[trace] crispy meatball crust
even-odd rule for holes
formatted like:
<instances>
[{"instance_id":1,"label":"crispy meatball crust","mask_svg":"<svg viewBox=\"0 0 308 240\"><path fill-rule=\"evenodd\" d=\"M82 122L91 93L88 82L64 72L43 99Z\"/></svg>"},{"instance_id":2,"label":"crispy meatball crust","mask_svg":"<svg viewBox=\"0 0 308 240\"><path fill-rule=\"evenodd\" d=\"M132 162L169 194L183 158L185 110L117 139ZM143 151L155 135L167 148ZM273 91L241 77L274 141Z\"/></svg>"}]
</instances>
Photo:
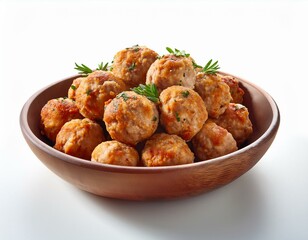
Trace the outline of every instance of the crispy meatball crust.
<instances>
[{"instance_id":1,"label":"crispy meatball crust","mask_svg":"<svg viewBox=\"0 0 308 240\"><path fill-rule=\"evenodd\" d=\"M80 84L83 79L85 79L85 77L79 77L75 79L74 78L73 82L70 87L68 91L68 98L75 100L75 97L76 91Z\"/></svg>"},{"instance_id":2,"label":"crispy meatball crust","mask_svg":"<svg viewBox=\"0 0 308 240\"><path fill-rule=\"evenodd\" d=\"M218 125L228 130L233 136L236 141L238 146L239 146L245 141L246 141L253 131L252 124L249 118L249 114L248 109L244 106L240 104L230 103L227 108L225 112L221 115L220 115L218 119L213 119L217 125Z\"/></svg>"},{"instance_id":3,"label":"crispy meatball crust","mask_svg":"<svg viewBox=\"0 0 308 240\"><path fill-rule=\"evenodd\" d=\"M159 92L160 92L167 88L171 86L176 85L187 87L193 89L195 84L196 76L193 65L191 57L176 56L172 54L168 54L170 55L165 55L159 59L154 62L149 69L147 74L146 81L147 84L155 84Z\"/></svg>"},{"instance_id":4,"label":"crispy meatball crust","mask_svg":"<svg viewBox=\"0 0 308 240\"><path fill-rule=\"evenodd\" d=\"M194 135L201 129L204 123L208 119L208 114L204 103L201 97L193 90L189 88L180 86L171 86L161 92L160 97L160 120L162 125L169 134L175 134L187 141L191 140Z\"/></svg>"},{"instance_id":5,"label":"crispy meatball crust","mask_svg":"<svg viewBox=\"0 0 308 240\"><path fill-rule=\"evenodd\" d=\"M98 70L90 74L83 80L81 82L79 86L76 90L75 97L77 106L80 112L83 116L93 120L98 120L103 118L104 110L104 105L106 101L115 97L119 93L125 90L126 86L122 80L114 76L112 72Z\"/></svg>"},{"instance_id":6,"label":"crispy meatball crust","mask_svg":"<svg viewBox=\"0 0 308 240\"><path fill-rule=\"evenodd\" d=\"M205 160L214 158L225 155L232 152L237 150L237 145L231 133L230 133L225 129L219 126L215 123L209 120L205 122L205 123L200 131L196 135L192 140L193 148L196 155L200 160Z\"/></svg>"},{"instance_id":7,"label":"crispy meatball crust","mask_svg":"<svg viewBox=\"0 0 308 240\"><path fill-rule=\"evenodd\" d=\"M201 72L197 74L196 78L195 91L200 95L204 102L208 112L208 115L213 118L216 118L224 112L228 106L228 105L232 99L229 87L226 83L222 81L220 76L215 74L206 74Z\"/></svg>"},{"instance_id":8,"label":"crispy meatball crust","mask_svg":"<svg viewBox=\"0 0 308 240\"><path fill-rule=\"evenodd\" d=\"M73 100L66 98L59 98L50 100L45 104L41 110L41 121L42 133L49 139L54 143L57 135L61 128L64 124L72 119L78 119L83 118L79 112L78 108Z\"/></svg>"},{"instance_id":9,"label":"crispy meatball crust","mask_svg":"<svg viewBox=\"0 0 308 240\"><path fill-rule=\"evenodd\" d=\"M105 109L104 120L107 130L110 134L111 138L130 145L135 145L140 142L150 137L155 131L157 129L159 117L158 112L154 103L147 99L145 96L139 95L132 91L124 91L111 101L107 105Z\"/></svg>"},{"instance_id":10,"label":"crispy meatball crust","mask_svg":"<svg viewBox=\"0 0 308 240\"><path fill-rule=\"evenodd\" d=\"M228 85L230 89L230 93L232 97L232 98L231 102L236 103L240 103L240 105L243 101L244 90L240 87L238 79L232 76L228 75L221 75L221 79Z\"/></svg>"},{"instance_id":11,"label":"crispy meatball crust","mask_svg":"<svg viewBox=\"0 0 308 240\"><path fill-rule=\"evenodd\" d=\"M75 119L68 122L64 124L57 136L56 141L54 148L67 154L89 160L91 159L91 154L95 147L103 141L105 140L102 129L100 125L89 119L85 118L86 119Z\"/></svg>"},{"instance_id":12,"label":"crispy meatball crust","mask_svg":"<svg viewBox=\"0 0 308 240\"><path fill-rule=\"evenodd\" d=\"M194 155L184 140L176 135L171 135L164 133L160 133L158 134L154 134L151 138L147 140L144 148L142 151L142 161L144 165L149 167L179 165L184 164L193 163L194 159Z\"/></svg>"},{"instance_id":13,"label":"crispy meatball crust","mask_svg":"<svg viewBox=\"0 0 308 240\"><path fill-rule=\"evenodd\" d=\"M156 52L144 46L139 46L138 45L119 51L114 57L113 63L112 67L113 67L112 71L114 75L122 79L129 87L134 87L140 84L144 84L146 80L146 75L149 68L153 62L157 59L158 55Z\"/></svg>"},{"instance_id":14,"label":"crispy meatball crust","mask_svg":"<svg viewBox=\"0 0 308 240\"><path fill-rule=\"evenodd\" d=\"M115 165L128 166L137 166L139 162L139 157L138 153L134 148L123 143L113 140L111 141L106 141L101 143L97 146L96 147L92 153L92 156L91 161L107 164Z\"/></svg>"}]
</instances>

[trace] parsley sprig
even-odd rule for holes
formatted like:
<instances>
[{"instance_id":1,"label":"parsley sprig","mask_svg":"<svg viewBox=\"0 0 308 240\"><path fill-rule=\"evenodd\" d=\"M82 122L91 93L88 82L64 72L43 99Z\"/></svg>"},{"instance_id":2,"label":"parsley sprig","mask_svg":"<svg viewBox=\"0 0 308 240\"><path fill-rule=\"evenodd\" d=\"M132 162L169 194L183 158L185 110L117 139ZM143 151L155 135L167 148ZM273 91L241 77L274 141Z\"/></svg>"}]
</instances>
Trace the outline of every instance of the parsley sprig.
<instances>
[{"instance_id":1,"label":"parsley sprig","mask_svg":"<svg viewBox=\"0 0 308 240\"><path fill-rule=\"evenodd\" d=\"M137 87L132 88L131 90L140 95L142 95L146 97L153 102L156 103L159 101L159 94L158 92L155 84L149 84L145 85L143 84L139 84L139 86Z\"/></svg>"},{"instance_id":2,"label":"parsley sprig","mask_svg":"<svg viewBox=\"0 0 308 240\"><path fill-rule=\"evenodd\" d=\"M175 55L176 56L189 57L190 55L191 54L187 53L183 50L179 50L175 48L174 50L169 47L166 47L166 50L170 53Z\"/></svg>"},{"instance_id":3,"label":"parsley sprig","mask_svg":"<svg viewBox=\"0 0 308 240\"><path fill-rule=\"evenodd\" d=\"M89 68L89 67L84 64L80 64L80 65L76 63L75 62L75 67L74 69L79 71L78 74L80 74L84 76L86 76L93 72L93 70ZM105 65L102 61L95 70L100 70L107 71L108 69L108 61Z\"/></svg>"},{"instance_id":4,"label":"parsley sprig","mask_svg":"<svg viewBox=\"0 0 308 240\"><path fill-rule=\"evenodd\" d=\"M209 60L207 64L202 68L202 72L203 72L207 74L216 74L218 69L220 69L219 64L218 66L218 61L217 61L213 63L212 64L212 60L213 59Z\"/></svg>"}]
</instances>

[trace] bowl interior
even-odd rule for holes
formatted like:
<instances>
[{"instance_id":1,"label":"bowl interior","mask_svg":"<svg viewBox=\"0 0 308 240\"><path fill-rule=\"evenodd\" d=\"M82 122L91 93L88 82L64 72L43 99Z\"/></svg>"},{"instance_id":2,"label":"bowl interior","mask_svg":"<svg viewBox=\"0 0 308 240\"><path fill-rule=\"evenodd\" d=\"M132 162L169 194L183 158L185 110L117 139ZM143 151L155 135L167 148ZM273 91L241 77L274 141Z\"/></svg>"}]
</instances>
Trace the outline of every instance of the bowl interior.
<instances>
[{"instance_id":1,"label":"bowl interior","mask_svg":"<svg viewBox=\"0 0 308 240\"><path fill-rule=\"evenodd\" d=\"M40 112L42 108L50 99L67 96L67 92L70 87L73 80L79 76L76 75L54 83L36 92L26 103L22 112L21 124L30 139L36 143L37 147L41 148L47 153L63 159L90 167L100 168L97 164L86 160L83 161L75 157L60 153L60 152L52 148L51 142L41 134L40 125ZM255 142L269 129L270 125L277 121L279 114L277 106L271 97L263 90L249 82L237 77L240 81L241 86L245 92L243 104L249 109L250 115L254 130L253 133L242 148L244 148ZM108 168L117 168L120 166L115 166L107 166ZM179 167L177 166L170 166L165 168ZM129 167L130 169L135 168L141 168L139 167Z\"/></svg>"}]
</instances>

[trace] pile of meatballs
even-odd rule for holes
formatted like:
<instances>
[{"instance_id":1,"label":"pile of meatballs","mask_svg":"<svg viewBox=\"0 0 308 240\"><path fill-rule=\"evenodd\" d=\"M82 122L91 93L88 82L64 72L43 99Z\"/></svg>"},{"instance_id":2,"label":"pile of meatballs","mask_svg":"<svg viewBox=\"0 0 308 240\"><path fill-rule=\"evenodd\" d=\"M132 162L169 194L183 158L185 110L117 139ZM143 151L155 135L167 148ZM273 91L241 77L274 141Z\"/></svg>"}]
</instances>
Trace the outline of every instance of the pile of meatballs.
<instances>
[{"instance_id":1,"label":"pile of meatballs","mask_svg":"<svg viewBox=\"0 0 308 240\"><path fill-rule=\"evenodd\" d=\"M111 67L107 70L95 70L85 76L80 76L73 81L67 96L49 100L43 107L41 111L41 126L42 132L52 143L55 149L73 156L100 163L127 166L145 166L150 167L186 164L215 158L235 151L243 145L253 131L248 110L242 103L244 92L237 78L219 72L207 73L187 54L168 53L160 57L155 51L143 46L136 45L117 52L114 57ZM154 86L158 94L157 101L153 101L145 95L139 94L131 90L141 84L145 86Z\"/></svg>"}]
</instances>

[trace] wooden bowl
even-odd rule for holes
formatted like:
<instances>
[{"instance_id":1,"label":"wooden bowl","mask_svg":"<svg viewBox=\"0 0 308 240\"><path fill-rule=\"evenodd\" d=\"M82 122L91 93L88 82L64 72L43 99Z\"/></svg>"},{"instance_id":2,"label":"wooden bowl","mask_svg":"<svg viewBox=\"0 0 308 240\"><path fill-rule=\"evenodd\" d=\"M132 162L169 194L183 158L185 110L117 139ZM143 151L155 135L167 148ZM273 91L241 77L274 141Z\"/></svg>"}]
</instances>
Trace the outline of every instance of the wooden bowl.
<instances>
[{"instance_id":1,"label":"wooden bowl","mask_svg":"<svg viewBox=\"0 0 308 240\"><path fill-rule=\"evenodd\" d=\"M134 200L157 199L165 199L183 197L199 194L219 187L229 183L236 179L253 167L265 153L273 141L279 127L280 117L278 108L271 96L259 87L249 82L239 78L240 82L246 93L244 96L244 105L248 107L250 114L250 118L253 124L254 130L246 146L233 153L217 158L201 162L183 165L162 167L127 167L101 164L85 160L65 154L52 148L41 134L40 129L40 110L49 99L66 96L72 81L78 76L74 76L52 84L36 92L24 105L20 115L20 126L25 139L29 146L38 158L52 171L65 180L79 188L97 195L114 198Z\"/></svg>"}]
</instances>

